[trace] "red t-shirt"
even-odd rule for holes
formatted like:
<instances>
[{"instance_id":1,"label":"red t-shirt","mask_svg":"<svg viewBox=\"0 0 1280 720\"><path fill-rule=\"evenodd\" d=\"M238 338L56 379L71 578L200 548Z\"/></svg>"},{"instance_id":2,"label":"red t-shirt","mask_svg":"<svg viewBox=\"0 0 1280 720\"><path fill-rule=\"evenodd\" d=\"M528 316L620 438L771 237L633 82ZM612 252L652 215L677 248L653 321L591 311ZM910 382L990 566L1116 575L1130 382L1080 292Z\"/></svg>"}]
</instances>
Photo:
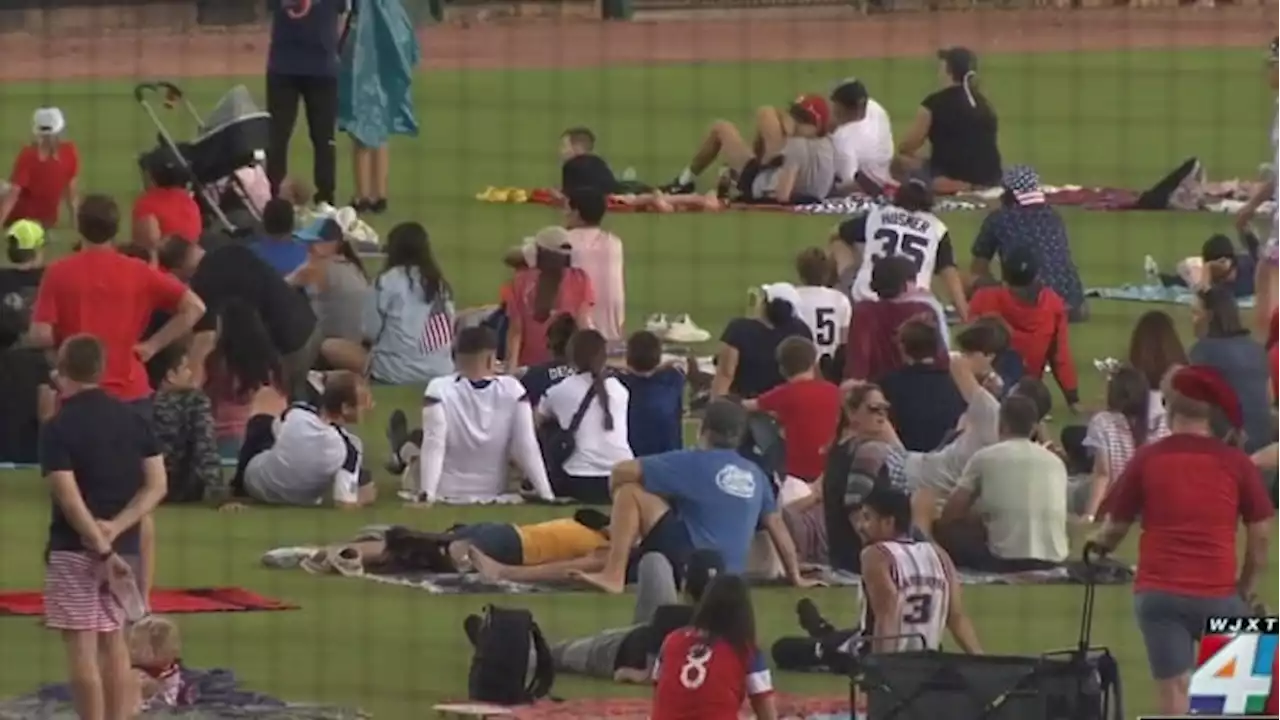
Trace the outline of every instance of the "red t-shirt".
<instances>
[{"instance_id":1,"label":"red t-shirt","mask_svg":"<svg viewBox=\"0 0 1280 720\"><path fill-rule=\"evenodd\" d=\"M46 269L34 304L32 322L52 325L55 342L59 345L70 336L86 332L95 336L104 344L106 359L101 386L108 393L128 402L151 395L147 372L132 348L141 340L154 313L158 311L174 312L187 289L180 281L140 260L126 256L108 248L79 251L55 262Z\"/></svg>"},{"instance_id":2,"label":"red t-shirt","mask_svg":"<svg viewBox=\"0 0 1280 720\"><path fill-rule=\"evenodd\" d=\"M193 243L198 242L203 231L203 224L198 203L186 189L152 187L136 199L132 212L133 221L137 223L150 216L156 218L162 238L176 236Z\"/></svg>"},{"instance_id":3,"label":"red t-shirt","mask_svg":"<svg viewBox=\"0 0 1280 720\"><path fill-rule=\"evenodd\" d=\"M516 272L510 285L504 287L502 301L511 320L519 322L521 331L520 353L513 366L509 357L508 367L526 367L550 361L552 356L547 346L546 329L557 315L566 314L581 317L594 303L594 291L588 276L580 268L569 268L564 271L552 311L546 320L539 322L534 317L536 290L539 271L535 269L521 269Z\"/></svg>"},{"instance_id":4,"label":"red t-shirt","mask_svg":"<svg viewBox=\"0 0 1280 720\"><path fill-rule=\"evenodd\" d=\"M770 673L760 653L754 650L746 656L723 640L707 641L702 632L694 628L686 627L673 632L664 640L654 671L656 681L651 720L738 720L741 707L748 696L753 698L771 694L773 690Z\"/></svg>"},{"instance_id":5,"label":"red t-shirt","mask_svg":"<svg viewBox=\"0 0 1280 720\"><path fill-rule=\"evenodd\" d=\"M61 142L54 154L44 159L35 145L27 145L18 153L9 179L10 183L20 188L18 200L8 218L4 219L5 226L22 219L35 220L47 228L55 226L58 220L60 204L72 182L77 178L79 171L78 151L73 142Z\"/></svg>"},{"instance_id":6,"label":"red t-shirt","mask_svg":"<svg viewBox=\"0 0 1280 720\"><path fill-rule=\"evenodd\" d=\"M1154 590L1200 597L1223 597L1235 594L1238 568L1236 545L1240 521L1249 524L1270 519L1275 514L1259 472L1245 453L1216 439L1178 433L1140 448L1117 480L1104 501L1103 511L1119 522L1130 523L1140 518L1142 526L1135 591Z\"/></svg>"},{"instance_id":7,"label":"red t-shirt","mask_svg":"<svg viewBox=\"0 0 1280 720\"><path fill-rule=\"evenodd\" d=\"M840 416L841 397L838 386L821 379L806 379L785 383L761 395L756 401L760 409L777 417L785 436L786 471L788 475L807 481L813 481L821 476L826 466L825 450L834 441Z\"/></svg>"}]
</instances>

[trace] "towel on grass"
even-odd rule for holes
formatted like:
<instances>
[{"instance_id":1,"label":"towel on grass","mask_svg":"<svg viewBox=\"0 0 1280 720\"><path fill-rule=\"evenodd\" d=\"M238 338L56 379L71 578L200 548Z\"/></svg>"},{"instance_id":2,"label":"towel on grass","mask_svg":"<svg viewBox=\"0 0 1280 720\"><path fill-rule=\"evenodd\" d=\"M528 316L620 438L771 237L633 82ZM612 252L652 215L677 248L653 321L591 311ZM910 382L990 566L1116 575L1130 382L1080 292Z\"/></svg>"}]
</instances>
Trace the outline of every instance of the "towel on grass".
<instances>
[{"instance_id":1,"label":"towel on grass","mask_svg":"<svg viewBox=\"0 0 1280 720\"><path fill-rule=\"evenodd\" d=\"M183 669L183 684L191 690L191 703L182 707L148 710L137 717L144 718L180 718L208 720L222 719L281 720L360 720L371 717L363 711L327 705L290 703L265 694L246 690L240 684L232 671L223 669L201 670ZM44 685L32 693L0 702L0 720L76 720L78 716L72 706L69 686L65 684Z\"/></svg>"},{"instance_id":2,"label":"towel on grass","mask_svg":"<svg viewBox=\"0 0 1280 720\"><path fill-rule=\"evenodd\" d=\"M1085 289L1085 297L1122 301L1162 304L1175 304L1190 305L1194 297L1194 292L1187 287L1167 287L1160 285L1141 285L1125 284L1118 287L1102 287ZM1245 308L1253 308L1255 301L1254 296L1237 298L1238 306Z\"/></svg>"}]
</instances>

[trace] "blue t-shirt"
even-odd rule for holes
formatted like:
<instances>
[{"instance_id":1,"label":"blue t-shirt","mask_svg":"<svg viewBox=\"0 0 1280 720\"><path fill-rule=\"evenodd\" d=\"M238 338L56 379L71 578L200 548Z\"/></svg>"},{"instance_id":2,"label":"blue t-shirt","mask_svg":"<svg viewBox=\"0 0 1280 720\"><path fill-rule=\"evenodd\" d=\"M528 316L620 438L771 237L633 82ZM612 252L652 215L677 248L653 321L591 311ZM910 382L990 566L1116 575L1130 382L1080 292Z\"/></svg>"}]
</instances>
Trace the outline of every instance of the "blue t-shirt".
<instances>
[{"instance_id":1,"label":"blue t-shirt","mask_svg":"<svg viewBox=\"0 0 1280 720\"><path fill-rule=\"evenodd\" d=\"M681 449L683 445L682 405L685 382L685 374L674 368L668 367L647 376L638 375L627 372L620 373L617 377L629 391L628 420L628 440L634 456L643 457Z\"/></svg>"},{"instance_id":2,"label":"blue t-shirt","mask_svg":"<svg viewBox=\"0 0 1280 720\"><path fill-rule=\"evenodd\" d=\"M694 450L676 451L640 458L643 489L667 499L676 518L685 526L694 549L715 549L721 553L728 573L741 574L746 571L750 544L765 515L776 511L774 496L768 480L759 468L733 450Z\"/></svg>"},{"instance_id":3,"label":"blue t-shirt","mask_svg":"<svg viewBox=\"0 0 1280 720\"><path fill-rule=\"evenodd\" d=\"M530 403L536 406L550 388L569 376L573 375L577 372L572 366L560 361L552 361L529 367L521 377L520 380L526 391Z\"/></svg>"},{"instance_id":4,"label":"blue t-shirt","mask_svg":"<svg viewBox=\"0 0 1280 720\"><path fill-rule=\"evenodd\" d=\"M307 248L296 241L290 240L259 239L250 244L250 248L255 254L282 276L286 276L293 272L307 261Z\"/></svg>"},{"instance_id":5,"label":"blue t-shirt","mask_svg":"<svg viewBox=\"0 0 1280 720\"><path fill-rule=\"evenodd\" d=\"M338 49L341 16L350 9L349 0L267 0L273 15L271 38L268 54L268 72L273 74L316 77L336 77L339 68Z\"/></svg>"}]
</instances>

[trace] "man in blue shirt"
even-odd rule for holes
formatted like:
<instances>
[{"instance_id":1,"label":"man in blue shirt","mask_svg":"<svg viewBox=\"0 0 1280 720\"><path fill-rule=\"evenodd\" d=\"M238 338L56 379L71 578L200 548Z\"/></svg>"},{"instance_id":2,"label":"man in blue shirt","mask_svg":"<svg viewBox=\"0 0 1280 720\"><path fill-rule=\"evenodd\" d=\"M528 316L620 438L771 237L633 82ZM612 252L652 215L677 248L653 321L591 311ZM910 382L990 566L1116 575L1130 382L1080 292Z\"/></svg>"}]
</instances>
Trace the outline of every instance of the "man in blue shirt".
<instances>
[{"instance_id":1,"label":"man in blue shirt","mask_svg":"<svg viewBox=\"0 0 1280 720\"><path fill-rule=\"evenodd\" d=\"M289 142L297 119L299 101L303 102L313 150L315 202L333 205L336 191L336 154L335 137L338 107L338 81L340 32L343 18L351 10L349 0L267 0L273 16L266 80L267 110L272 117L267 162L267 172L274 195L278 195L281 184L287 175Z\"/></svg>"},{"instance_id":2,"label":"man in blue shirt","mask_svg":"<svg viewBox=\"0 0 1280 720\"><path fill-rule=\"evenodd\" d=\"M283 277L290 275L307 261L307 247L293 239L295 212L290 202L281 198L274 198L268 202L264 208L262 217L263 235L251 243L250 247L254 253Z\"/></svg>"},{"instance_id":3,"label":"man in blue shirt","mask_svg":"<svg viewBox=\"0 0 1280 720\"><path fill-rule=\"evenodd\" d=\"M799 588L815 584L801 576L795 546L777 509L769 479L754 464L737 453L747 422L747 413L738 403L722 399L711 402L705 410L697 449L673 451L616 464L610 478L611 497L610 542L605 567L598 573L574 573L575 577L596 588L615 595L624 591L633 547L639 539L634 559L655 551L667 557L673 568L683 568L695 550L716 550L721 554L727 573L745 574L750 546L756 531L763 528L775 545L789 581Z\"/></svg>"}]
</instances>

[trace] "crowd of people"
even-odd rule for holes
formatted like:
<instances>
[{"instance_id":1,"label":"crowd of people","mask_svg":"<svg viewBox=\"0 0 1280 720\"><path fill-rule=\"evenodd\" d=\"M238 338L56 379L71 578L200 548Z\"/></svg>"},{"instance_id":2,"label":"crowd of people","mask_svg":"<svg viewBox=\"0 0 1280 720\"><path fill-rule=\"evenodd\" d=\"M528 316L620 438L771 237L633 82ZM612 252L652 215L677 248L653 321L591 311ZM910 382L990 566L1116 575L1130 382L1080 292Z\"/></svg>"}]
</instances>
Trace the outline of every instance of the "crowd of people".
<instances>
[{"instance_id":1,"label":"crowd of people","mask_svg":"<svg viewBox=\"0 0 1280 720\"><path fill-rule=\"evenodd\" d=\"M603 227L610 192L596 185L609 168L591 159L589 130L567 131L565 173L588 184L563 187L565 224L542 229L502 258L509 273L494 309L464 314L420 224L404 223L389 231L384 266L372 274L337 221L324 213L299 225L295 198L275 197L263 207L261 232L247 239L209 233L173 157L145 155L145 185L126 241L115 200L77 192L78 159L60 111L41 108L3 204L9 267L0 272L3 423L12 460L38 462L53 491L46 580L46 625L63 633L77 706L84 718L126 717L138 701L121 590L134 582L143 599L155 582L154 514L162 502L206 502L225 511L257 504L352 508L378 503L378 486L357 432L378 384L424 386L420 428L393 412L387 431L403 497L413 506L490 501L507 494L608 506L608 520L584 531L582 519L523 527L493 523L453 530L448 553L460 568L491 576L568 580L614 595L638 583L636 625L555 645L561 670L656 684L654 717L732 717L747 699L761 718L772 718L771 682L752 619L746 577L764 575L812 588L806 564L860 573L865 601L857 627L841 630L806 600L797 610L805 635L774 644L776 667L846 669L856 653L939 647L947 630L965 653L982 652L962 602L958 569L1011 573L1057 567L1069 557L1069 525L1099 523L1093 542L1110 551L1141 521L1135 601L1162 712L1184 712L1200 617L1248 612L1265 559L1275 500L1276 319L1268 307L1258 343L1239 311L1230 264L1209 266L1190 312L1197 339L1185 350L1169 314L1154 310L1137 321L1125 358L1108 365L1104 406L1086 416L1068 335L1088 314L1062 222L1027 166L1000 167L994 110L976 86L976 55L957 47L938 55L946 87L925 100L898 152L821 155L831 114L826 97L806 96L789 109L758 112L760 143L750 148L732 126L718 124L671 190L684 191L722 153L744 195L804 197L835 182L900 181L892 198L835 228L828 243L798 253L794 278L752 288L753 311L727 322L710 368L665 350L669 334L647 329L627 334L622 241ZM959 270L949 230L933 211L935 194L980 186L1002 187L1003 200L982 225L968 274ZM831 93L851 143L879 137L882 111L855 80ZM61 204L70 209L78 239L74 253L47 261L44 230L58 221ZM1055 398L1042 379L1048 371L1060 387L1069 420L1058 438L1046 429ZM936 275L963 327L952 335L947 309L931 289ZM695 443L685 448L686 404L701 415ZM1237 520L1247 528L1242 564L1237 562Z\"/></svg>"}]
</instances>

